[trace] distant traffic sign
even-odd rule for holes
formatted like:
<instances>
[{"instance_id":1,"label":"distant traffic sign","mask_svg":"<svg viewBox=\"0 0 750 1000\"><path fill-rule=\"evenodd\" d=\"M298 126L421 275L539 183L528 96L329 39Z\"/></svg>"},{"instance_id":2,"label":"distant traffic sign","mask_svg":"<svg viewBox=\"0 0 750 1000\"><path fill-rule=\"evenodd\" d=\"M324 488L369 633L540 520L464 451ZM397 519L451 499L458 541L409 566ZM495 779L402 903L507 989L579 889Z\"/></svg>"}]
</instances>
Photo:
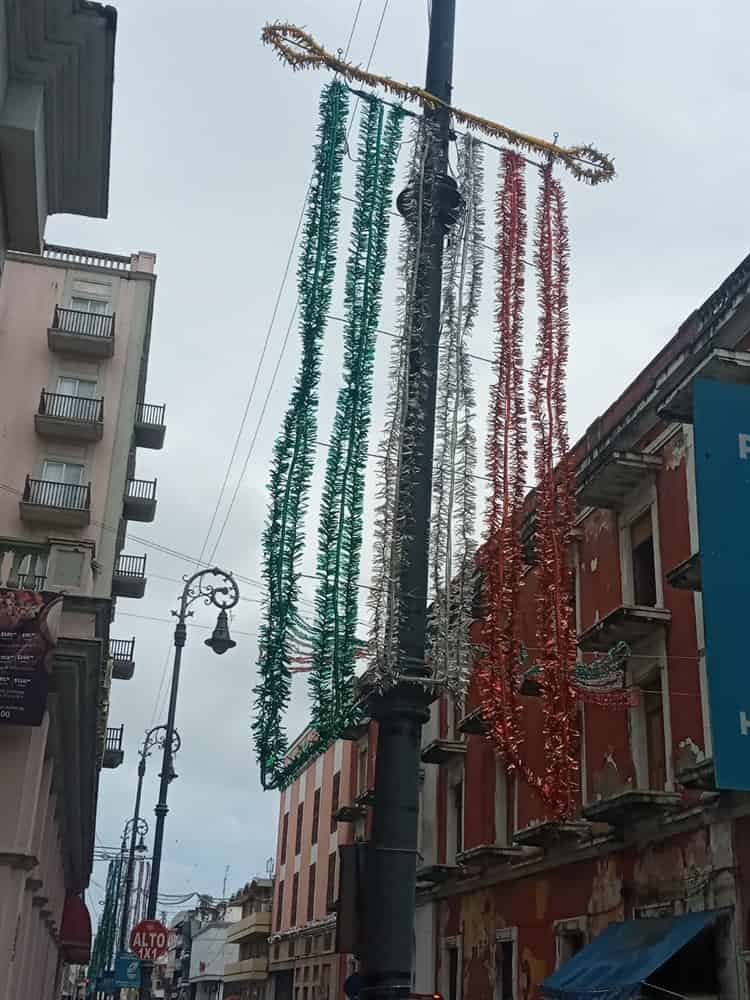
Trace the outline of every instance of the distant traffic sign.
<instances>
[{"instance_id":1,"label":"distant traffic sign","mask_svg":"<svg viewBox=\"0 0 750 1000\"><path fill-rule=\"evenodd\" d=\"M153 962L168 951L168 943L169 933L166 927L160 921L152 920L143 920L134 927L131 933L130 941L131 951L142 961Z\"/></svg>"}]
</instances>

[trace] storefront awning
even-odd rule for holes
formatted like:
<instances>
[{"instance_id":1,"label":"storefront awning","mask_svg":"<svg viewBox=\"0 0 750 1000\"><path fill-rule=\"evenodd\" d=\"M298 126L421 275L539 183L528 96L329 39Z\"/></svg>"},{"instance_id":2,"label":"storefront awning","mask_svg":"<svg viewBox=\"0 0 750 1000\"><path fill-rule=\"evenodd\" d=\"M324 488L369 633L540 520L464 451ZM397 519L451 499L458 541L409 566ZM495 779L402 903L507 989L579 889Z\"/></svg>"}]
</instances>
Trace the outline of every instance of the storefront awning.
<instances>
[{"instance_id":1,"label":"storefront awning","mask_svg":"<svg viewBox=\"0 0 750 1000\"><path fill-rule=\"evenodd\" d=\"M90 961L91 947L91 920L86 906L81 897L75 894L68 893L65 900L61 924L60 937L60 946L63 960L69 963L86 964Z\"/></svg>"},{"instance_id":2,"label":"storefront awning","mask_svg":"<svg viewBox=\"0 0 750 1000\"><path fill-rule=\"evenodd\" d=\"M637 994L642 983L684 946L715 921L716 913L710 911L665 918L642 919L612 924L589 944L542 983L540 988L543 996L564 1000L625 1000Z\"/></svg>"}]
</instances>

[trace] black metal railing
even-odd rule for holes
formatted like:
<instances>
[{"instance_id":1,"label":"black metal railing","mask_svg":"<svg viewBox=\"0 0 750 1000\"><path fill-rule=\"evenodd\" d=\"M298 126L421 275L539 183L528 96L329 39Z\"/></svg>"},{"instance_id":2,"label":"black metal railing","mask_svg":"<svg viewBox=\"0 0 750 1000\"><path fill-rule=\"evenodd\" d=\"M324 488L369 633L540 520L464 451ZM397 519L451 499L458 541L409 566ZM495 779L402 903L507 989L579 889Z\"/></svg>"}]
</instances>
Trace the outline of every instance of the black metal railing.
<instances>
[{"instance_id":1,"label":"black metal railing","mask_svg":"<svg viewBox=\"0 0 750 1000\"><path fill-rule=\"evenodd\" d=\"M53 328L61 332L70 334L109 339L114 338L114 330L115 314L97 313L56 306L53 321Z\"/></svg>"},{"instance_id":2,"label":"black metal railing","mask_svg":"<svg viewBox=\"0 0 750 1000\"><path fill-rule=\"evenodd\" d=\"M35 591L42 591L46 583L46 575L27 573L18 573L15 579L15 589L19 589Z\"/></svg>"},{"instance_id":3,"label":"black metal railing","mask_svg":"<svg viewBox=\"0 0 750 1000\"><path fill-rule=\"evenodd\" d=\"M109 639L109 655L111 659L132 662L134 656L135 636L131 639Z\"/></svg>"},{"instance_id":4,"label":"black metal railing","mask_svg":"<svg viewBox=\"0 0 750 1000\"><path fill-rule=\"evenodd\" d=\"M165 404L159 405L142 403L138 403L136 409L136 423L157 426L163 426L166 406Z\"/></svg>"},{"instance_id":5,"label":"black metal railing","mask_svg":"<svg viewBox=\"0 0 750 1000\"><path fill-rule=\"evenodd\" d=\"M119 727L109 728L106 729L105 748L106 750L115 751L120 751L122 747L124 724Z\"/></svg>"},{"instance_id":6,"label":"black metal railing","mask_svg":"<svg viewBox=\"0 0 750 1000\"><path fill-rule=\"evenodd\" d=\"M32 478L27 475L22 500L26 503L39 506L70 510L89 510L91 503L91 484L81 485L69 484Z\"/></svg>"},{"instance_id":7,"label":"black metal railing","mask_svg":"<svg viewBox=\"0 0 750 1000\"><path fill-rule=\"evenodd\" d=\"M123 555L118 556L115 566L114 576L140 577L145 576L146 558L145 553L143 556Z\"/></svg>"},{"instance_id":8,"label":"black metal railing","mask_svg":"<svg viewBox=\"0 0 750 1000\"><path fill-rule=\"evenodd\" d=\"M144 480L131 478L127 480L126 493L126 499L133 500L156 500L156 492L157 480Z\"/></svg>"},{"instance_id":9,"label":"black metal railing","mask_svg":"<svg viewBox=\"0 0 750 1000\"><path fill-rule=\"evenodd\" d=\"M41 415L69 420L89 423L102 422L104 418L103 405L103 398L89 398L57 393L51 393L42 388L38 412Z\"/></svg>"}]
</instances>

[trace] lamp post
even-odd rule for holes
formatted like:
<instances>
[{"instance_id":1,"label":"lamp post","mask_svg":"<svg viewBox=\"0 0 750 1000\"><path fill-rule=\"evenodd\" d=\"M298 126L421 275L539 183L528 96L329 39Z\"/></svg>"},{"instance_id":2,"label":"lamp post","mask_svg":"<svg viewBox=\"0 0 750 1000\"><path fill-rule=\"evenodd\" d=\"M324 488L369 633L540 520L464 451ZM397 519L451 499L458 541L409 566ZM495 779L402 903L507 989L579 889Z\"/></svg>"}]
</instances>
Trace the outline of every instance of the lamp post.
<instances>
[{"instance_id":1,"label":"lamp post","mask_svg":"<svg viewBox=\"0 0 750 1000\"><path fill-rule=\"evenodd\" d=\"M168 714L163 745L163 754L158 803L155 808L156 820L153 857L148 899L147 919L155 919L156 915L165 820L167 812L167 791L174 772L172 765L172 746L182 653L187 637L186 620L194 614L189 608L194 602L202 599L206 605L213 605L219 609L216 625L210 638L204 643L217 654L222 654L236 645L229 633L227 612L239 602L239 588L231 574L217 567L212 567L197 572L186 578L178 609L171 612L177 619L174 636L174 657ZM144 963L142 971L141 1000L151 1000L153 963ZM219 578L219 585L208 581L209 577Z\"/></svg>"},{"instance_id":2,"label":"lamp post","mask_svg":"<svg viewBox=\"0 0 750 1000\"><path fill-rule=\"evenodd\" d=\"M139 752L138 779L133 816L131 820L130 841L125 878L118 950L122 953L127 950L127 923L132 885L135 852L141 848L136 846L136 835L141 834L141 843L144 834L148 832L148 826L145 820L140 820L140 810L143 780L145 775L147 758L155 747L163 747L166 736L167 726L161 725L151 729L146 733L143 744ZM180 749L180 736L174 729L172 737L172 756ZM144 831L137 829L139 822L145 825ZM169 780L177 776L173 772Z\"/></svg>"}]
</instances>

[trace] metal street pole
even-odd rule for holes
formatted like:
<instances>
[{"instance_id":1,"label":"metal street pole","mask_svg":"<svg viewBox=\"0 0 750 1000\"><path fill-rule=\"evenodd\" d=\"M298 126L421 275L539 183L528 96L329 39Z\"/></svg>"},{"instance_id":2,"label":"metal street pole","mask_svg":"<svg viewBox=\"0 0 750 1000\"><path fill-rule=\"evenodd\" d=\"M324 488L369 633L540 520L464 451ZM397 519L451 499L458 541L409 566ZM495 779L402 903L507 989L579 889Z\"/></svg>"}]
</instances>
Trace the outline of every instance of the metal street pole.
<instances>
[{"instance_id":1,"label":"metal street pole","mask_svg":"<svg viewBox=\"0 0 750 1000\"><path fill-rule=\"evenodd\" d=\"M140 816L142 789L146 768L146 759L157 745L162 747L166 736L166 726L160 725L149 730L145 735L143 744L139 752L138 777L133 815L131 821L130 840L125 877L118 949L120 953L126 952L128 945L127 935L130 900L132 892L137 835L148 833L148 826ZM172 756L181 748L179 734L174 729L172 744ZM124 996L124 987L119 994ZM138 826L144 824L143 828Z\"/></svg>"},{"instance_id":2,"label":"metal street pole","mask_svg":"<svg viewBox=\"0 0 750 1000\"><path fill-rule=\"evenodd\" d=\"M406 996L411 991L415 908L421 726L429 717L430 697L417 680L425 674L430 518L444 239L457 198L447 178L450 120L448 112L442 108L424 112L431 132L423 202L428 208L428 233L424 242L425 260L417 286L414 321L417 333L411 353L405 438L416 443L402 467L396 520L403 527L400 578L401 603L398 629L399 675L415 677L371 698L370 715L379 722L378 730L372 836L368 854L365 905L364 992L368 1000L391 1000ZM433 0L425 89L445 103L451 103L455 13L455 0Z\"/></svg>"},{"instance_id":3,"label":"metal street pole","mask_svg":"<svg viewBox=\"0 0 750 1000\"><path fill-rule=\"evenodd\" d=\"M156 916L163 845L165 819L168 812L167 801L167 792L173 773L172 764L174 729L182 654L187 637L186 620L194 613L188 609L196 601L200 599L219 608L216 626L211 637L204 642L219 655L236 645L229 635L227 612L239 602L239 589L231 574L215 567L199 571L186 579L180 600L179 610L171 612L177 619L174 636L175 648L166 731L163 744L163 754L158 803L155 808L156 820L153 855L147 906L147 919L154 920ZM153 963L142 963L141 1000L151 1000ZM221 587L205 582L205 578L211 576L217 577L224 582Z\"/></svg>"}]
</instances>

